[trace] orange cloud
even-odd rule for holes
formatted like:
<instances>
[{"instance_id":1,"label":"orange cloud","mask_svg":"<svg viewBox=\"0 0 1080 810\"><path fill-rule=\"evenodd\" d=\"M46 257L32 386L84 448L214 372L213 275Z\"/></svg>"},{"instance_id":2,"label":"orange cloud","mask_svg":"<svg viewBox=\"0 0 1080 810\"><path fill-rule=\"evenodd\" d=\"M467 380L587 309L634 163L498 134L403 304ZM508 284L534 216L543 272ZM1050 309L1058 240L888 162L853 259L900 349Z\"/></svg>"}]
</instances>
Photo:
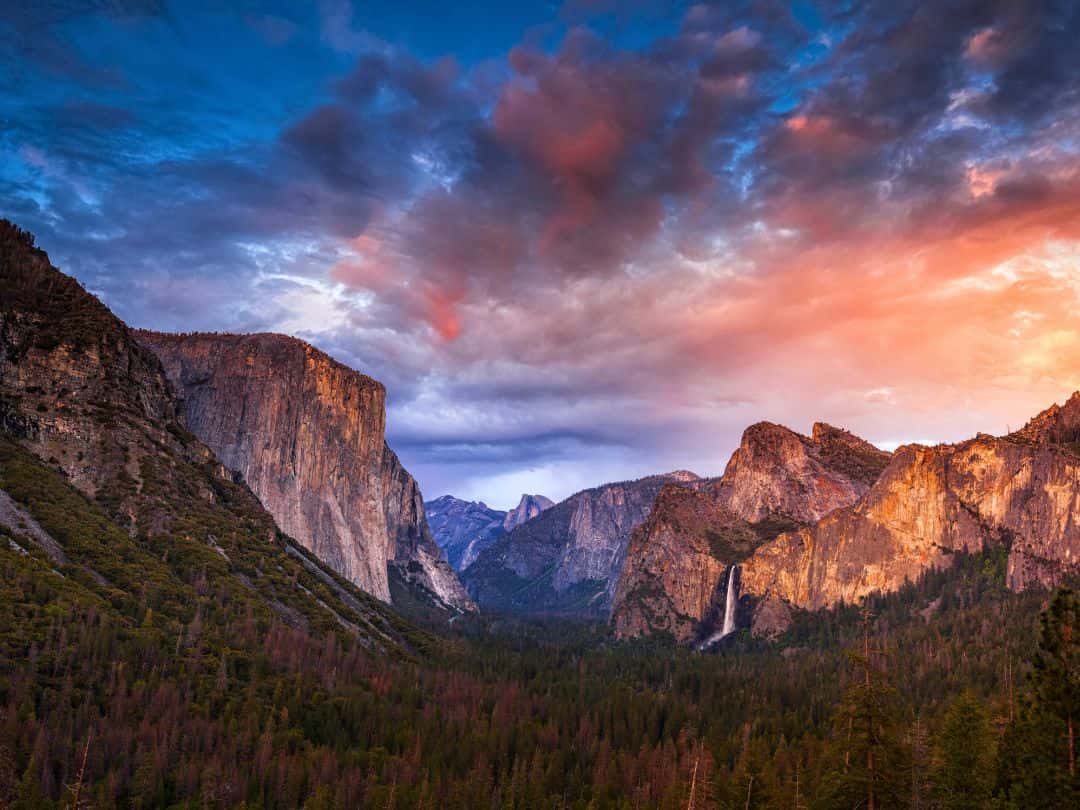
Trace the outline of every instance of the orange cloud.
<instances>
[{"instance_id":1,"label":"orange cloud","mask_svg":"<svg viewBox=\"0 0 1080 810\"><path fill-rule=\"evenodd\" d=\"M428 289L424 294L427 321L438 334L446 341L453 341L462 333L462 323L457 308L462 296L449 294L443 291Z\"/></svg>"},{"instance_id":2,"label":"orange cloud","mask_svg":"<svg viewBox=\"0 0 1080 810\"><path fill-rule=\"evenodd\" d=\"M965 56L975 62L985 64L993 63L1002 57L1006 51L1006 45L1002 34L993 27L988 27L980 30L971 36L967 43L965 50Z\"/></svg>"}]
</instances>

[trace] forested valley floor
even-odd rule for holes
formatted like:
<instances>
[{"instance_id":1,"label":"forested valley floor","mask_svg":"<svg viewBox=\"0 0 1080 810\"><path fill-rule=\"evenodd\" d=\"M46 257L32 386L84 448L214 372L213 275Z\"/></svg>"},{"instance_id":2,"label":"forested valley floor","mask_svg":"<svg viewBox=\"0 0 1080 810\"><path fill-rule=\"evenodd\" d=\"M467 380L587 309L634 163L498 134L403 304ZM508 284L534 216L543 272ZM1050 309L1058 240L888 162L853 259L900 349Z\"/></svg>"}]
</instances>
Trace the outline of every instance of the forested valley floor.
<instances>
[{"instance_id":1,"label":"forested valley floor","mask_svg":"<svg viewBox=\"0 0 1080 810\"><path fill-rule=\"evenodd\" d=\"M70 561L104 535L117 549L107 588L56 562L14 531L0 531L0 801L7 807L488 808L1058 808L1079 806L1075 734L1080 696L1077 599L1071 591L1011 593L1005 587L1005 552L958 557L953 567L860 606L798 615L791 630L774 643L735 634L714 653L701 654L663 641L615 642L604 625L491 617L463 618L437 630L397 627L400 642L376 651L329 627L303 632L244 604L244 594L213 572L214 555L157 548L142 552L126 536L113 538L99 507L8 445L1 483L65 549Z\"/></svg>"}]
</instances>

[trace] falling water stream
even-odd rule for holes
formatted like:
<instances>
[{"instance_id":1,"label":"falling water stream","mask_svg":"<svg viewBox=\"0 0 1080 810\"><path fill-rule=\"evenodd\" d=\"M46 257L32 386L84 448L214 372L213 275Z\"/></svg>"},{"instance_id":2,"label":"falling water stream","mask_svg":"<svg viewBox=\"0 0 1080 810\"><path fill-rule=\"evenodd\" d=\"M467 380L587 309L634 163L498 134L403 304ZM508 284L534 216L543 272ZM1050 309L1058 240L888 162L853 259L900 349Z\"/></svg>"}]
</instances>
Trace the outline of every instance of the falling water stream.
<instances>
[{"instance_id":1,"label":"falling water stream","mask_svg":"<svg viewBox=\"0 0 1080 810\"><path fill-rule=\"evenodd\" d=\"M730 571L728 579L725 606L724 619L720 636L722 638L733 632L736 628L736 619L737 599L735 578L737 566L732 565Z\"/></svg>"},{"instance_id":2,"label":"falling water stream","mask_svg":"<svg viewBox=\"0 0 1080 810\"><path fill-rule=\"evenodd\" d=\"M704 641L699 644L698 649L703 650L710 647L724 637L736 630L736 616L738 600L737 593L736 573L737 565L732 565L730 569L727 583L724 616L720 631L712 634Z\"/></svg>"}]
</instances>

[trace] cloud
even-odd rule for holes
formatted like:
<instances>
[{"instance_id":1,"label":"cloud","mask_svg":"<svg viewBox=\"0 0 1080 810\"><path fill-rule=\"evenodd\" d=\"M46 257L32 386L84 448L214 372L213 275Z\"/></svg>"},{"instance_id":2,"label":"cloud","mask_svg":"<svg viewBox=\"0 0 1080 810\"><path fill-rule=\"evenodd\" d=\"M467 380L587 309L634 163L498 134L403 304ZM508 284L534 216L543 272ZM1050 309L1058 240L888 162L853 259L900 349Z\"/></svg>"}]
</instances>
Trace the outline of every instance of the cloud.
<instances>
[{"instance_id":1,"label":"cloud","mask_svg":"<svg viewBox=\"0 0 1080 810\"><path fill-rule=\"evenodd\" d=\"M19 127L0 136L14 159L0 163L0 197L56 258L135 324L160 328L283 329L302 335L389 386L391 440L428 489L510 502L520 487L558 496L590 483L682 467L718 473L746 423L769 418L806 431L816 418L844 425L883 442L904 434L948 439L1005 427L1080 385L1080 337L1073 323L1080 301L1080 179L1076 167L1080 123L1075 4L1056 2L981 3L971 0L933 14L921 3L824 4L810 18L774 2L700 4L660 26L656 9L636 11L657 30L624 46L605 31L605 5L567 8L558 24L508 43L498 60L466 65L453 56L424 58L361 27L347 3L324 3L317 17L238 17L266 71L298 52L296 64L320 66L265 124L249 126L243 93L216 100L229 114L205 108L222 76L202 77L159 106L116 89L131 80L130 65L98 63L78 47L70 55L92 67L75 105L54 99L55 65L39 62L41 101L18 101Z\"/></svg>"}]
</instances>

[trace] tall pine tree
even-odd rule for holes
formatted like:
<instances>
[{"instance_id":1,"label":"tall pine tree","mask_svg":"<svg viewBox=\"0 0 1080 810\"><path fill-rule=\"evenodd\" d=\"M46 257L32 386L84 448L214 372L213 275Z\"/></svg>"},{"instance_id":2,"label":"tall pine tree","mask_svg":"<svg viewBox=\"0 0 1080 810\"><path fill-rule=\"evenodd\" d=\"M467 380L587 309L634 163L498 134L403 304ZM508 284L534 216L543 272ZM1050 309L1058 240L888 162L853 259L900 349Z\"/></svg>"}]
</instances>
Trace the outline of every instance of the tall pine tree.
<instances>
[{"instance_id":1,"label":"tall pine tree","mask_svg":"<svg viewBox=\"0 0 1080 810\"><path fill-rule=\"evenodd\" d=\"M834 767L825 777L822 793L817 804L822 810L859 808L863 810L881 810L905 806L909 795L907 782L906 753L900 738L897 699L896 693L888 680L886 670L880 662L880 652L872 647L870 633L870 615L867 611L864 615L864 628L862 651L850 654L857 673L845 694L837 716L837 744L834 750Z\"/></svg>"},{"instance_id":2,"label":"tall pine tree","mask_svg":"<svg viewBox=\"0 0 1080 810\"><path fill-rule=\"evenodd\" d=\"M1080 807L1080 780L1077 776L1076 738L1080 717L1080 602L1073 590L1061 589L1041 616L1040 643L1030 680L1030 692L1017 720L1009 728L1003 742L999 770L999 785L1002 796L1014 806L1026 808Z\"/></svg>"},{"instance_id":3,"label":"tall pine tree","mask_svg":"<svg viewBox=\"0 0 1080 810\"><path fill-rule=\"evenodd\" d=\"M934 756L934 795L941 810L964 810L968 808L985 807L989 804L994 783L995 742L989 718L980 700L973 693L965 692L953 702L937 735Z\"/></svg>"}]
</instances>

